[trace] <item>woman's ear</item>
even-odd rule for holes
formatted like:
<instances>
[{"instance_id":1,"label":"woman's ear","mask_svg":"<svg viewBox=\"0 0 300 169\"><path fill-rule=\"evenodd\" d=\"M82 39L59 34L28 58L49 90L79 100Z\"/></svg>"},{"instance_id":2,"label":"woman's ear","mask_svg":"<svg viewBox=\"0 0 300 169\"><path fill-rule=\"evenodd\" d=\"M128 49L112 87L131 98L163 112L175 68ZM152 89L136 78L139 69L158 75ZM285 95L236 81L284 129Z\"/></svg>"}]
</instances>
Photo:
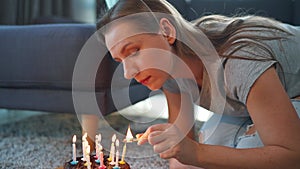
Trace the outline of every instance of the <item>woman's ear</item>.
<instances>
[{"instance_id":1,"label":"woman's ear","mask_svg":"<svg viewBox=\"0 0 300 169\"><path fill-rule=\"evenodd\" d=\"M160 29L163 36L166 37L170 45L173 45L176 39L176 30L175 28L170 21L166 18L162 18L160 21Z\"/></svg>"}]
</instances>

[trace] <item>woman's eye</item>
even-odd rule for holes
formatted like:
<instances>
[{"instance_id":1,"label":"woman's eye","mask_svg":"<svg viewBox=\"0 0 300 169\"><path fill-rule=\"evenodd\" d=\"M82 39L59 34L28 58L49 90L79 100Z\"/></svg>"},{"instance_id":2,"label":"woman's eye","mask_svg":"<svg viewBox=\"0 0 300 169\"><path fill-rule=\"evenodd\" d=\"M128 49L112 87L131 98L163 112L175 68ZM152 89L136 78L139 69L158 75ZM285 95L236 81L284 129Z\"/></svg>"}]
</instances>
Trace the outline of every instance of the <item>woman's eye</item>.
<instances>
[{"instance_id":1,"label":"woman's eye","mask_svg":"<svg viewBox=\"0 0 300 169\"><path fill-rule=\"evenodd\" d=\"M118 62L122 62L122 60L118 58L114 58L115 61Z\"/></svg>"},{"instance_id":2,"label":"woman's eye","mask_svg":"<svg viewBox=\"0 0 300 169\"><path fill-rule=\"evenodd\" d=\"M139 50L140 49L136 49L128 56L136 56L138 54Z\"/></svg>"},{"instance_id":3,"label":"woman's eye","mask_svg":"<svg viewBox=\"0 0 300 169\"><path fill-rule=\"evenodd\" d=\"M113 57L112 58L113 60L117 62L122 62L122 59L115 57L117 58Z\"/></svg>"}]
</instances>

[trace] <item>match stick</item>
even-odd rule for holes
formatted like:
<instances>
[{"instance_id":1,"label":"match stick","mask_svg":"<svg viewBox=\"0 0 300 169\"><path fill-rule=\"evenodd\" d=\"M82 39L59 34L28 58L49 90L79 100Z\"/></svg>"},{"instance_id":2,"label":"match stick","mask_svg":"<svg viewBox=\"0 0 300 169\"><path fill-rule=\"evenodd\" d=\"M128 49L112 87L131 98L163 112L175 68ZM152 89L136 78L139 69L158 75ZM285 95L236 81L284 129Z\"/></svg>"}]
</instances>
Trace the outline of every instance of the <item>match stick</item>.
<instances>
[{"instance_id":1,"label":"match stick","mask_svg":"<svg viewBox=\"0 0 300 169\"><path fill-rule=\"evenodd\" d=\"M123 142L129 143L134 142L138 142L140 140L136 138L132 138L130 139L124 139Z\"/></svg>"}]
</instances>

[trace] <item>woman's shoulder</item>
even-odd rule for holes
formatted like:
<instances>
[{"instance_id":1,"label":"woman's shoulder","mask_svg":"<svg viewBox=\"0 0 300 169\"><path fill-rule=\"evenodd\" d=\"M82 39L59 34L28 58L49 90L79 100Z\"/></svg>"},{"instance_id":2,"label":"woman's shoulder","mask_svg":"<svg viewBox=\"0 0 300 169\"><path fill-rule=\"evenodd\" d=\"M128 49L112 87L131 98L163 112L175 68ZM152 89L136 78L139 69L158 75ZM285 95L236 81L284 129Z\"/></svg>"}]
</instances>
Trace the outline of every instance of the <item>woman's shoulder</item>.
<instances>
[{"instance_id":1,"label":"woman's shoulder","mask_svg":"<svg viewBox=\"0 0 300 169\"><path fill-rule=\"evenodd\" d=\"M280 23L281 28L282 27L287 31L291 33L296 36L300 36L300 26L291 25L286 23Z\"/></svg>"},{"instance_id":2,"label":"woman's shoulder","mask_svg":"<svg viewBox=\"0 0 300 169\"><path fill-rule=\"evenodd\" d=\"M291 34L291 35L287 37L287 41L285 41L289 44L285 47L287 47L291 45L296 45L297 48L300 52L300 47L299 49L300 43L300 26L296 26L282 23L281 26L287 31Z\"/></svg>"},{"instance_id":3,"label":"woman's shoulder","mask_svg":"<svg viewBox=\"0 0 300 169\"><path fill-rule=\"evenodd\" d=\"M267 61L248 60L244 59L226 59L226 63L224 69L224 77L225 85L227 96L233 99L238 100L245 104L246 103L246 99L250 90L256 79L270 67L276 63L277 62L273 60Z\"/></svg>"}]
</instances>

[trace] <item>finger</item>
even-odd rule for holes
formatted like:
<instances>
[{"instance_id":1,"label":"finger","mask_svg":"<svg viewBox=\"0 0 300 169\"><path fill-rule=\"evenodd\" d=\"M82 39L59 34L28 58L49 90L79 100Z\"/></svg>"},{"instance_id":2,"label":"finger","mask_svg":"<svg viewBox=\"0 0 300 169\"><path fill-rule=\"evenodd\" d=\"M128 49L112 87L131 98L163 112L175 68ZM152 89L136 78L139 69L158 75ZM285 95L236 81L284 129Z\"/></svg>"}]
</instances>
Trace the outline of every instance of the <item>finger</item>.
<instances>
[{"instance_id":1,"label":"finger","mask_svg":"<svg viewBox=\"0 0 300 169\"><path fill-rule=\"evenodd\" d=\"M138 145L142 145L146 143L147 141L148 143L148 136L150 133L150 129L148 128L145 133L138 135L140 136L136 138L138 138L138 142L137 143Z\"/></svg>"},{"instance_id":2,"label":"finger","mask_svg":"<svg viewBox=\"0 0 300 169\"><path fill-rule=\"evenodd\" d=\"M170 149L175 146L176 146L177 142L176 143L176 138L172 137L168 137L170 136L164 132L166 131L160 132L162 131L154 131L156 132L151 132L148 138L149 143L152 145L153 145L154 152L159 153L165 152L166 151Z\"/></svg>"},{"instance_id":3,"label":"finger","mask_svg":"<svg viewBox=\"0 0 300 169\"><path fill-rule=\"evenodd\" d=\"M158 143L159 142L160 142L159 138L161 137L156 137L154 136L158 136L163 132L161 131L152 131L149 135L148 133L148 137L145 137L145 134L141 136L138 140L138 145L141 145L147 143L145 142L149 142L149 144L153 145Z\"/></svg>"},{"instance_id":4,"label":"finger","mask_svg":"<svg viewBox=\"0 0 300 169\"><path fill-rule=\"evenodd\" d=\"M158 124L150 126L146 131L139 139L138 143L136 144L140 145L144 144L148 141L148 137L151 132L155 131L159 130L157 131L162 131L169 127L171 124L166 123L164 124Z\"/></svg>"},{"instance_id":5,"label":"finger","mask_svg":"<svg viewBox=\"0 0 300 169\"><path fill-rule=\"evenodd\" d=\"M169 150L170 149L175 146L175 144L172 140L168 139L165 137L159 137L161 138L157 138L157 139L159 143L153 145L154 152L158 153L162 153Z\"/></svg>"},{"instance_id":6,"label":"finger","mask_svg":"<svg viewBox=\"0 0 300 169\"><path fill-rule=\"evenodd\" d=\"M160 156L160 158L165 159L175 158L176 154L174 150L172 148L170 149L169 149L159 154Z\"/></svg>"},{"instance_id":7,"label":"finger","mask_svg":"<svg viewBox=\"0 0 300 169\"><path fill-rule=\"evenodd\" d=\"M153 145L157 144L161 142L165 139L162 134L164 132L160 131L154 131L150 133L148 137L148 140L149 144Z\"/></svg>"},{"instance_id":8,"label":"finger","mask_svg":"<svg viewBox=\"0 0 300 169\"><path fill-rule=\"evenodd\" d=\"M159 153L159 154L164 152L170 149L170 145L166 144L164 143L166 142L161 142L163 143L155 144L153 147L154 152Z\"/></svg>"},{"instance_id":9,"label":"finger","mask_svg":"<svg viewBox=\"0 0 300 169\"><path fill-rule=\"evenodd\" d=\"M142 145L148 142L148 138L146 137L140 137L138 140L137 145Z\"/></svg>"},{"instance_id":10,"label":"finger","mask_svg":"<svg viewBox=\"0 0 300 169\"><path fill-rule=\"evenodd\" d=\"M136 138L139 139L140 139L140 137L145 133L138 133L137 135L136 133Z\"/></svg>"},{"instance_id":11,"label":"finger","mask_svg":"<svg viewBox=\"0 0 300 169\"><path fill-rule=\"evenodd\" d=\"M161 124L156 124L149 127L152 131L157 131L155 130L163 131L170 127L171 126L173 125L169 123L163 123Z\"/></svg>"},{"instance_id":12,"label":"finger","mask_svg":"<svg viewBox=\"0 0 300 169\"><path fill-rule=\"evenodd\" d=\"M145 131L146 132L140 135L137 143L138 145L142 145L146 143L147 141L148 143L148 136L151 132L152 130L151 126Z\"/></svg>"},{"instance_id":13,"label":"finger","mask_svg":"<svg viewBox=\"0 0 300 169\"><path fill-rule=\"evenodd\" d=\"M145 133L138 133L140 134L136 134L136 137L138 141L137 144L140 145L146 143L148 141L146 137L146 139L142 137Z\"/></svg>"}]
</instances>

